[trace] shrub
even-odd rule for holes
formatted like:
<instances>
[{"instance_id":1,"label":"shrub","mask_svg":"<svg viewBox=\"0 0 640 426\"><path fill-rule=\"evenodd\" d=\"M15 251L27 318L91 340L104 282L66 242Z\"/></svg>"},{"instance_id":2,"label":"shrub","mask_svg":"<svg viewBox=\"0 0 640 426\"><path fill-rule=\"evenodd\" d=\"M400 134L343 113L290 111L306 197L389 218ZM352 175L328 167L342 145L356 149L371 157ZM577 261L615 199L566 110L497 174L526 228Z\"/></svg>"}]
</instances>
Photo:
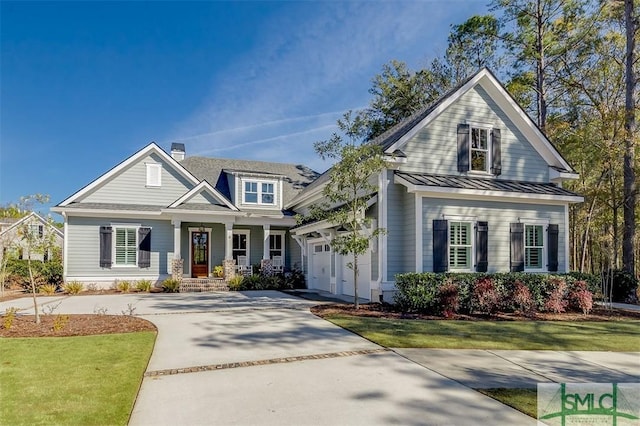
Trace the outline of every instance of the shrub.
<instances>
[{"instance_id":1,"label":"shrub","mask_svg":"<svg viewBox=\"0 0 640 426\"><path fill-rule=\"evenodd\" d=\"M63 287L64 292L72 295L80 293L83 289L84 287L82 283L78 281L70 281L72 282L65 283Z\"/></svg>"},{"instance_id":2,"label":"shrub","mask_svg":"<svg viewBox=\"0 0 640 426\"><path fill-rule=\"evenodd\" d=\"M293 269L284 273L284 279L286 288L298 289L302 289L306 288L305 276L302 270L298 268L293 268Z\"/></svg>"},{"instance_id":3,"label":"shrub","mask_svg":"<svg viewBox=\"0 0 640 426\"><path fill-rule=\"evenodd\" d=\"M520 280L516 280L513 285L512 291L510 299L512 302L516 310L522 313L527 314L531 313L534 309L534 302L529 288L525 285Z\"/></svg>"},{"instance_id":4,"label":"shrub","mask_svg":"<svg viewBox=\"0 0 640 426\"><path fill-rule=\"evenodd\" d=\"M637 301L635 297L638 286L638 280L631 274L626 271L620 270L615 270L611 272L613 277L612 300L614 302L629 303L634 303Z\"/></svg>"},{"instance_id":5,"label":"shrub","mask_svg":"<svg viewBox=\"0 0 640 426\"><path fill-rule=\"evenodd\" d=\"M162 283L162 288L164 292L171 293L175 293L179 292L180 282L179 280L172 278L166 278Z\"/></svg>"},{"instance_id":6,"label":"shrub","mask_svg":"<svg viewBox=\"0 0 640 426\"><path fill-rule=\"evenodd\" d=\"M214 277L222 278L224 275L224 269L222 265L218 265L214 267L213 272Z\"/></svg>"},{"instance_id":7,"label":"shrub","mask_svg":"<svg viewBox=\"0 0 640 426\"><path fill-rule=\"evenodd\" d=\"M593 304L593 297L592 293L588 288L588 284L584 281L575 281L572 285L569 291L568 300L568 305L570 309L580 310L585 316L592 310Z\"/></svg>"},{"instance_id":8,"label":"shrub","mask_svg":"<svg viewBox=\"0 0 640 426\"><path fill-rule=\"evenodd\" d=\"M263 290L262 277L256 274L248 276L247 276L243 278L242 287L243 290Z\"/></svg>"},{"instance_id":9,"label":"shrub","mask_svg":"<svg viewBox=\"0 0 640 426\"><path fill-rule=\"evenodd\" d=\"M137 281L135 287L138 291L145 292L150 292L151 288L151 281L149 280L143 279Z\"/></svg>"},{"instance_id":10,"label":"shrub","mask_svg":"<svg viewBox=\"0 0 640 426\"><path fill-rule=\"evenodd\" d=\"M53 323L53 331L56 332L63 330L66 326L69 320L69 316L67 315L57 315Z\"/></svg>"},{"instance_id":11,"label":"shrub","mask_svg":"<svg viewBox=\"0 0 640 426\"><path fill-rule=\"evenodd\" d=\"M236 275L228 280L227 283L228 286L231 291L239 291L243 290L242 286L244 279L244 277L240 275Z\"/></svg>"},{"instance_id":12,"label":"shrub","mask_svg":"<svg viewBox=\"0 0 640 426\"><path fill-rule=\"evenodd\" d=\"M53 295L57 291L57 287L56 285L48 284L44 284L39 287L38 292L47 295Z\"/></svg>"},{"instance_id":13,"label":"shrub","mask_svg":"<svg viewBox=\"0 0 640 426\"><path fill-rule=\"evenodd\" d=\"M63 282L63 265L61 260L55 259L42 263L41 274L44 278L48 284L55 285L56 287L60 286Z\"/></svg>"},{"instance_id":14,"label":"shrub","mask_svg":"<svg viewBox=\"0 0 640 426\"><path fill-rule=\"evenodd\" d=\"M494 282L491 278L486 277L477 280L473 288L473 300L472 302L473 310L484 313L491 314L495 313L501 305L501 298Z\"/></svg>"},{"instance_id":15,"label":"shrub","mask_svg":"<svg viewBox=\"0 0 640 426\"><path fill-rule=\"evenodd\" d=\"M89 291L97 291L98 289L98 287L96 283L90 283L86 285L86 290Z\"/></svg>"},{"instance_id":16,"label":"shrub","mask_svg":"<svg viewBox=\"0 0 640 426\"><path fill-rule=\"evenodd\" d=\"M3 326L6 330L10 329L15 319L18 308L14 307L11 307L6 309L6 311L5 315L3 319Z\"/></svg>"},{"instance_id":17,"label":"shrub","mask_svg":"<svg viewBox=\"0 0 640 426\"><path fill-rule=\"evenodd\" d=\"M396 286L398 290L394 297L394 302L401 311L406 312L412 311L426 313L432 313L436 311L437 301L436 297L437 287L443 280L443 276L433 273L408 273L406 274L400 274L396 276Z\"/></svg>"},{"instance_id":18,"label":"shrub","mask_svg":"<svg viewBox=\"0 0 640 426\"><path fill-rule=\"evenodd\" d=\"M549 282L550 290L544 305L545 310L554 313L564 313L569 302L566 299L567 286L565 281L561 278L555 277L550 277Z\"/></svg>"},{"instance_id":19,"label":"shrub","mask_svg":"<svg viewBox=\"0 0 640 426\"><path fill-rule=\"evenodd\" d=\"M117 281L116 279L116 290L126 293L130 291L132 287L130 282L126 280L121 281Z\"/></svg>"},{"instance_id":20,"label":"shrub","mask_svg":"<svg viewBox=\"0 0 640 426\"><path fill-rule=\"evenodd\" d=\"M448 318L454 315L458 311L459 307L459 291L458 286L454 284L451 280L447 280L446 282L437 287L437 298L439 306L443 315Z\"/></svg>"}]
</instances>

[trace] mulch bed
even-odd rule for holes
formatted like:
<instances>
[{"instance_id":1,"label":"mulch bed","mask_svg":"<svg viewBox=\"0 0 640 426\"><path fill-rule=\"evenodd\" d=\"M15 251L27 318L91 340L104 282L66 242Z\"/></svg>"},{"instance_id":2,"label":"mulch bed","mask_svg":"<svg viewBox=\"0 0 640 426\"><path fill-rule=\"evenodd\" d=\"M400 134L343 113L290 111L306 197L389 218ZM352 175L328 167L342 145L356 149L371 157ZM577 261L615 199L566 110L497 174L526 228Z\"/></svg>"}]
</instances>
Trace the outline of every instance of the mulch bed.
<instances>
[{"instance_id":1,"label":"mulch bed","mask_svg":"<svg viewBox=\"0 0 640 426\"><path fill-rule=\"evenodd\" d=\"M40 315L41 323L36 325L34 315L16 315L10 327L6 329L6 314L0 318L0 337L58 337L137 332L142 331L157 331L156 327L150 322L138 317L126 315L73 314L56 314L52 315ZM62 326L56 331L54 325Z\"/></svg>"},{"instance_id":2,"label":"mulch bed","mask_svg":"<svg viewBox=\"0 0 640 426\"><path fill-rule=\"evenodd\" d=\"M362 304L357 311L353 305L337 304L328 304L311 307L312 312L321 317L338 314L352 316L394 319L447 320L492 321L606 321L629 320L640 320L640 312L615 309L609 310L598 307L594 309L587 315L575 312L569 312L560 314L548 313L535 313L531 315L525 315L518 313L506 313L493 315L475 314L455 314L448 318L437 316L414 313L404 313L393 310L393 306L378 304Z\"/></svg>"}]
</instances>

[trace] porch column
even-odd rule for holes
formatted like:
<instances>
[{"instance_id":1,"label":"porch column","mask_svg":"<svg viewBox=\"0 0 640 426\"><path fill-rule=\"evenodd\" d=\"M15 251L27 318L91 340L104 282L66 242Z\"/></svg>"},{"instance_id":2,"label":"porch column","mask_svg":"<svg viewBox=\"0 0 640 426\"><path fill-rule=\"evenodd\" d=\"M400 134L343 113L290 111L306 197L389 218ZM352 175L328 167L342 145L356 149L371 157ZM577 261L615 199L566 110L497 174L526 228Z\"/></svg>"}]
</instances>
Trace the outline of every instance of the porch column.
<instances>
[{"instance_id":1,"label":"porch column","mask_svg":"<svg viewBox=\"0 0 640 426\"><path fill-rule=\"evenodd\" d=\"M263 226L263 238L264 236L263 245L263 259L270 259L270 225L266 224L264 225Z\"/></svg>"},{"instance_id":2,"label":"porch column","mask_svg":"<svg viewBox=\"0 0 640 426\"><path fill-rule=\"evenodd\" d=\"M233 223L225 223L225 235L226 233L225 242L225 259L228 260L233 258L232 249L233 251Z\"/></svg>"},{"instance_id":3,"label":"porch column","mask_svg":"<svg viewBox=\"0 0 640 426\"><path fill-rule=\"evenodd\" d=\"M181 221L179 220L174 220L176 219L172 220L172 224L174 225L174 259L181 259Z\"/></svg>"}]
</instances>

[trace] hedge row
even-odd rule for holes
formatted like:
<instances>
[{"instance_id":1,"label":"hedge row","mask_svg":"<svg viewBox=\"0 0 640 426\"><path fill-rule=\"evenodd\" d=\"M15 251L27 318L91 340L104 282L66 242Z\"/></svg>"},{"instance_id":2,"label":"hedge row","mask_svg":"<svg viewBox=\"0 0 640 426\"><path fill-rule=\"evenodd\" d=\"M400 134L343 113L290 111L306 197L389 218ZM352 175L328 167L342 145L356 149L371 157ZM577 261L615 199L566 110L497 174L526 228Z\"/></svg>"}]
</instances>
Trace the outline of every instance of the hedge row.
<instances>
[{"instance_id":1,"label":"hedge row","mask_svg":"<svg viewBox=\"0 0 640 426\"><path fill-rule=\"evenodd\" d=\"M564 312L566 308L586 312L591 309L593 296L599 289L599 278L585 274L566 274L558 275L511 273L483 274L425 273L407 273L396 275L396 286L398 290L395 296L395 304L402 312L415 312L447 316L453 313L481 313L492 314L498 312L522 312L526 314L538 311Z\"/></svg>"}]
</instances>

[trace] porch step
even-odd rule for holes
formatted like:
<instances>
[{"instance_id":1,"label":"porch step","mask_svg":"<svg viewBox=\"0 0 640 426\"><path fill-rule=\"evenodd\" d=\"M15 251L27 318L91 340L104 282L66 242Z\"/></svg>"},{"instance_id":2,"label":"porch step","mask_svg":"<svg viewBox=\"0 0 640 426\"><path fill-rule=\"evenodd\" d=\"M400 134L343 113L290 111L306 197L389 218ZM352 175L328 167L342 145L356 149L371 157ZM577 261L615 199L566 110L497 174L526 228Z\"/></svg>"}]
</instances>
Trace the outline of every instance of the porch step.
<instances>
[{"instance_id":1,"label":"porch step","mask_svg":"<svg viewBox=\"0 0 640 426\"><path fill-rule=\"evenodd\" d=\"M198 292L221 291L229 291L229 288L227 284L223 279L217 278L183 278L179 290L181 293L190 292Z\"/></svg>"}]
</instances>

